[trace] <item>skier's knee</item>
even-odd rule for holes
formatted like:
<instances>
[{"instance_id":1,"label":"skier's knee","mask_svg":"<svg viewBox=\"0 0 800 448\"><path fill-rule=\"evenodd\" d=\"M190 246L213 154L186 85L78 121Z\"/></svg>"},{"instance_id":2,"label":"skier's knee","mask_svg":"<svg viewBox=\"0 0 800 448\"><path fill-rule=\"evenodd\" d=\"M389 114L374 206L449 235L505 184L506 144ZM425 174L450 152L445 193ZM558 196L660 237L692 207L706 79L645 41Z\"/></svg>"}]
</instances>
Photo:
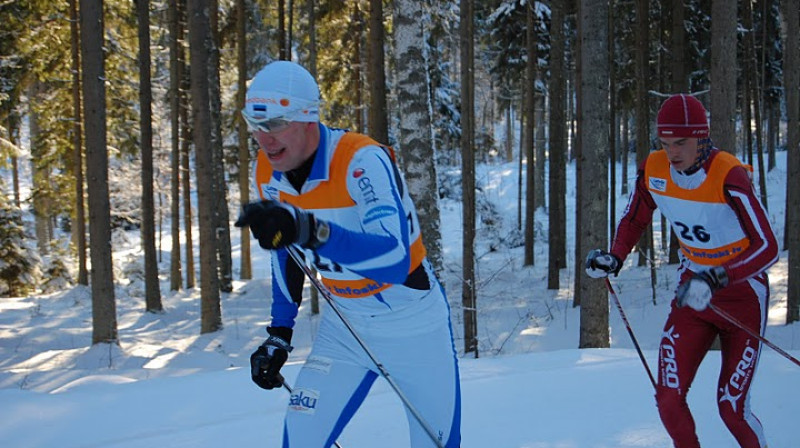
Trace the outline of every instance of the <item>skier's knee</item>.
<instances>
[{"instance_id":1,"label":"skier's knee","mask_svg":"<svg viewBox=\"0 0 800 448\"><path fill-rule=\"evenodd\" d=\"M662 415L670 413L685 406L686 401L685 396L676 389L661 386L657 386L656 391L656 401L659 411Z\"/></svg>"}]
</instances>

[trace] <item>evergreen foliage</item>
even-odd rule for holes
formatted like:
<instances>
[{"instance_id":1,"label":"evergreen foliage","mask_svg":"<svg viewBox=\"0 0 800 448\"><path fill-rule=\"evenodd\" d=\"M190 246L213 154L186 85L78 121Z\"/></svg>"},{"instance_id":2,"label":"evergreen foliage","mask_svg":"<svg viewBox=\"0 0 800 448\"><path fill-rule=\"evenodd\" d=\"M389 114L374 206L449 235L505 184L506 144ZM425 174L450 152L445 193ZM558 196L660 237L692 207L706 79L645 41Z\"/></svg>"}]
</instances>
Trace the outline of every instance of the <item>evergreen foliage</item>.
<instances>
[{"instance_id":1,"label":"evergreen foliage","mask_svg":"<svg viewBox=\"0 0 800 448\"><path fill-rule=\"evenodd\" d=\"M40 275L39 267L40 261L36 251L27 245L30 237L25 230L21 211L9 204L0 196L0 297L13 297L22 296L35 291Z\"/></svg>"}]
</instances>

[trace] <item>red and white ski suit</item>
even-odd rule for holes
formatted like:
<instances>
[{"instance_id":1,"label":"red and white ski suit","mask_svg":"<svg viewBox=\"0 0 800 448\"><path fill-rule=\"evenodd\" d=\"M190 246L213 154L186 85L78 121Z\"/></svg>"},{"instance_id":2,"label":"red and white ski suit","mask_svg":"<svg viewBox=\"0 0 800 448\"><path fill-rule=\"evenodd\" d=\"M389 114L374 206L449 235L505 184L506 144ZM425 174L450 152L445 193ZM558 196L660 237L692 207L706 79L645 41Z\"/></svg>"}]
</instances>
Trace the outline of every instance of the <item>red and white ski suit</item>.
<instances>
[{"instance_id":1,"label":"red and white ski suit","mask_svg":"<svg viewBox=\"0 0 800 448\"><path fill-rule=\"evenodd\" d=\"M651 221L654 210L658 208L670 223L679 240L681 260L678 270L679 284L688 280L694 273L713 266L723 266L729 278L729 285L714 292L712 303L755 331L764 332L768 307L769 288L766 270L778 259L778 246L763 206L755 194L748 168L730 154L714 149L699 171L686 176L672 168L664 150L651 153L640 168L635 187L624 215L619 224L611 253L624 260ZM750 409L749 394L760 355L761 342L709 309L699 312L689 307L679 308L673 299L671 312L665 324L659 350L659 367L656 400L662 422L678 448L692 448L700 446L686 396L701 362L716 337L720 337L722 362L717 391L717 398L720 416L740 445L746 448L764 448L766 444L762 425Z\"/></svg>"}]
</instances>

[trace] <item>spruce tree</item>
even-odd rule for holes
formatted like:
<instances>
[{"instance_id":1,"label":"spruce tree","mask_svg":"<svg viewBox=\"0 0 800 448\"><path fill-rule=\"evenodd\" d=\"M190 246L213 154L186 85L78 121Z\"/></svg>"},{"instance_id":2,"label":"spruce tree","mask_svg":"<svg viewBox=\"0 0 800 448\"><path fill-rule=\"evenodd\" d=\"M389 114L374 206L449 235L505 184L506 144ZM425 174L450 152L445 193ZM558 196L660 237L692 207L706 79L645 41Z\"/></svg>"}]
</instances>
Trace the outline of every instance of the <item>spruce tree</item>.
<instances>
[{"instance_id":1,"label":"spruce tree","mask_svg":"<svg viewBox=\"0 0 800 448\"><path fill-rule=\"evenodd\" d=\"M15 297L25 295L34 290L39 278L39 259L37 253L26 243L31 237L25 232L21 211L17 208L10 205L0 199L0 296L7 297Z\"/></svg>"}]
</instances>

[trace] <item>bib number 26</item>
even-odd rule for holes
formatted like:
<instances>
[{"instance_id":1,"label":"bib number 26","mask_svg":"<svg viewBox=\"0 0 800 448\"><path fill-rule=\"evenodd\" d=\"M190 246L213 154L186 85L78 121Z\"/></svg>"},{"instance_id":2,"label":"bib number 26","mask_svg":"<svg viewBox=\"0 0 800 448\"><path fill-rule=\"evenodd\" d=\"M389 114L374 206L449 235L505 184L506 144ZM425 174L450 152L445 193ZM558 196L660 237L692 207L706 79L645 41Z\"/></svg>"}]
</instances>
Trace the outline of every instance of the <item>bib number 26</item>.
<instances>
[{"instance_id":1,"label":"bib number 26","mask_svg":"<svg viewBox=\"0 0 800 448\"><path fill-rule=\"evenodd\" d=\"M691 227L681 222L674 222L674 225L680 229L679 232L682 239L689 241L693 241L706 242L710 241L710 235L703 226L699 225L691 226Z\"/></svg>"}]
</instances>

